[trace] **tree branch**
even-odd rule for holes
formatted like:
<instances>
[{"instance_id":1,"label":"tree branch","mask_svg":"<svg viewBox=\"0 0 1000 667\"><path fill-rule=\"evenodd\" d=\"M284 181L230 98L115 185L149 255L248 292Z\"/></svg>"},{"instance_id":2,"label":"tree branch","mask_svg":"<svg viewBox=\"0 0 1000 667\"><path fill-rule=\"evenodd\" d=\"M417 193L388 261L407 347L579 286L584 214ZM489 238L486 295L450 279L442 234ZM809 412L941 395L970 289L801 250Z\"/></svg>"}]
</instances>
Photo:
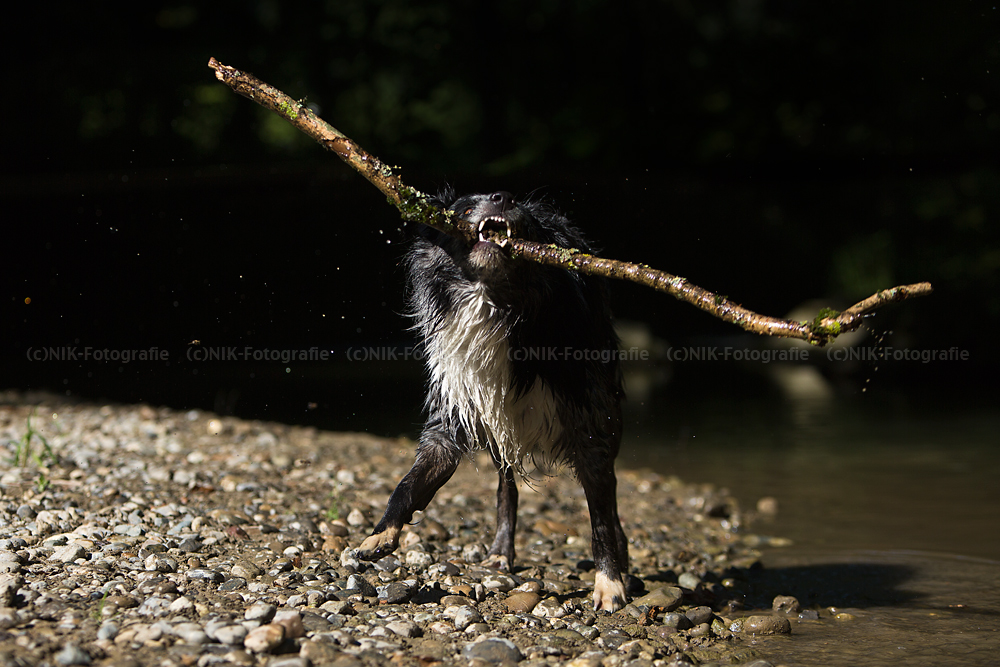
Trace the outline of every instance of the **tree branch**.
<instances>
[{"instance_id":1,"label":"tree branch","mask_svg":"<svg viewBox=\"0 0 1000 667\"><path fill-rule=\"evenodd\" d=\"M882 290L842 312L823 308L813 321L799 322L760 315L677 276L644 265L597 257L578 250L540 244L520 239L495 239L507 247L513 256L574 271L634 282L662 291L753 333L802 339L819 346L825 345L838 335L859 329L865 316L881 306L933 292L930 283L925 282ZM310 108L250 74L222 64L211 57L208 64L216 73L216 77L235 91L283 117L326 149L334 152L386 195L390 203L397 207L405 221L427 225L445 233L475 242L479 231L459 218L430 204L427 195L404 184L389 167L345 135L318 117Z\"/></svg>"}]
</instances>

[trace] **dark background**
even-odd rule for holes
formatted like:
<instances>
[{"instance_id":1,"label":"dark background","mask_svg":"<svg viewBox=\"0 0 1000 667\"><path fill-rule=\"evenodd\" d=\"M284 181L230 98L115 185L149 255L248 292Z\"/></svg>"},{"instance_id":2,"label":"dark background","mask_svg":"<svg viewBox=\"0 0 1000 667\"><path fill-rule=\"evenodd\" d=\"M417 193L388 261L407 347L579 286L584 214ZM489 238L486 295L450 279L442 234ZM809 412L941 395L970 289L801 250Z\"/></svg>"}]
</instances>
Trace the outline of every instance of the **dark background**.
<instances>
[{"instance_id":1,"label":"dark background","mask_svg":"<svg viewBox=\"0 0 1000 667\"><path fill-rule=\"evenodd\" d=\"M413 363L349 363L346 349L408 344L400 263L407 241L395 211L371 185L284 122L218 83L206 63L211 55L314 105L323 117L426 191L450 181L463 191L544 192L577 221L609 256L654 265L728 296L761 313L781 316L808 298L843 307L884 287L928 280L935 295L885 309L871 323L888 345L920 351L957 347L969 353L967 362L861 364L832 370L847 393L872 385L913 397L945 388L951 396L992 387L998 358L993 342L1000 323L998 209L1000 33L995 6L987 2L825 3L777 2L539 2L469 3L358 0L321 3L148 3L125 12L110 3L63 4L7 26L2 178L5 281L0 388L55 391L72 397L205 408L252 417L388 432L419 420L420 366ZM624 283L614 285L615 311L673 345L761 345L760 341L664 295ZM205 348L299 349L313 346L332 351L328 363L196 362L187 356L195 339ZM757 381L731 363L677 365L673 385L697 392L720 384L758 392ZM168 350L170 362L30 361L31 350L54 348L146 349Z\"/></svg>"}]
</instances>

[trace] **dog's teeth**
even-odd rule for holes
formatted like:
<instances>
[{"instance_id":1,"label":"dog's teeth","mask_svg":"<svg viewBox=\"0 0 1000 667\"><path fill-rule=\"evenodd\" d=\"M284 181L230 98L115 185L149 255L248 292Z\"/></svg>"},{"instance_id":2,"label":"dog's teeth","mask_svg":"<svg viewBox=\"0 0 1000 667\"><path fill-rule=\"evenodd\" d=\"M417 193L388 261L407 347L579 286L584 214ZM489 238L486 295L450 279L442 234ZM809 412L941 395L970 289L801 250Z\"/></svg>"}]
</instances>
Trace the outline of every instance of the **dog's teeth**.
<instances>
[{"instance_id":1,"label":"dog's teeth","mask_svg":"<svg viewBox=\"0 0 1000 667\"><path fill-rule=\"evenodd\" d=\"M488 220L484 219L479 223L478 230L481 233L484 228L487 221Z\"/></svg>"},{"instance_id":2,"label":"dog's teeth","mask_svg":"<svg viewBox=\"0 0 1000 667\"><path fill-rule=\"evenodd\" d=\"M512 237L513 234L511 225L507 222L506 228L507 238Z\"/></svg>"}]
</instances>

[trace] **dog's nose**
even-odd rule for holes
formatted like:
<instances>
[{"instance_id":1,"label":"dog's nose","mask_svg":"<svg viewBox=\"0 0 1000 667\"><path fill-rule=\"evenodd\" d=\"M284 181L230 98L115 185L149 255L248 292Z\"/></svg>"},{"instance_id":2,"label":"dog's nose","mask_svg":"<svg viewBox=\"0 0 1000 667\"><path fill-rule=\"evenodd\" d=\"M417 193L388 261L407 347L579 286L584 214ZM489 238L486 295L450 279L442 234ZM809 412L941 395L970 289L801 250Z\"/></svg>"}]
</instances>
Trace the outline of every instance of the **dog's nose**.
<instances>
[{"instance_id":1,"label":"dog's nose","mask_svg":"<svg viewBox=\"0 0 1000 667\"><path fill-rule=\"evenodd\" d=\"M501 212L504 212L513 206L514 200L513 196L511 193L504 191L499 191L490 195L490 202L498 206Z\"/></svg>"}]
</instances>

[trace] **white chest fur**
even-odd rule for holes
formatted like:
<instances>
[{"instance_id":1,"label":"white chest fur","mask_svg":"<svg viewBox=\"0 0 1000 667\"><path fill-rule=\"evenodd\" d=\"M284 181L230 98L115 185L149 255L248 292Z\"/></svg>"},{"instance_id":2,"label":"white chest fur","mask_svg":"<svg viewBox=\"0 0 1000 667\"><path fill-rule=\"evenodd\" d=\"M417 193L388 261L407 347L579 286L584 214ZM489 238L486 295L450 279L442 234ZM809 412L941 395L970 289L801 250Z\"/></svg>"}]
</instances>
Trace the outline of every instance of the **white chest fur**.
<instances>
[{"instance_id":1,"label":"white chest fur","mask_svg":"<svg viewBox=\"0 0 1000 667\"><path fill-rule=\"evenodd\" d=\"M474 447L490 449L505 466L512 466L523 473L523 461L530 457L540 462L551 457L553 445L563 430L557 412L555 398L550 388L538 378L527 392L519 395L514 391L506 328L498 308L490 299L481 285L474 284L455 295L457 309L427 341L432 390L441 401L447 414L456 415Z\"/></svg>"}]
</instances>

